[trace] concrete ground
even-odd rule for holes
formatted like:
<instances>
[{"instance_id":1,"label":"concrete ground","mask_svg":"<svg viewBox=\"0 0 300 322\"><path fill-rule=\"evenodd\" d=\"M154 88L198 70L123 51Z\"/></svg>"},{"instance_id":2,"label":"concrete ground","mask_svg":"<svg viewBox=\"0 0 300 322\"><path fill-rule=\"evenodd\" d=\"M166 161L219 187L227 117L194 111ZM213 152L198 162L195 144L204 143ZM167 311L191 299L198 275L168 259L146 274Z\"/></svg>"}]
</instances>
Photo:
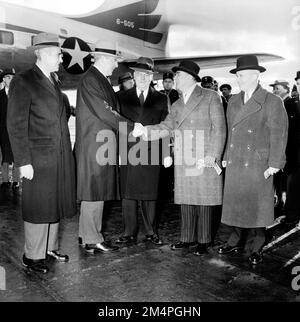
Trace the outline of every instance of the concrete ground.
<instances>
[{"instance_id":1,"label":"concrete ground","mask_svg":"<svg viewBox=\"0 0 300 322\"><path fill-rule=\"evenodd\" d=\"M300 232L296 233L269 251L265 253L263 263L253 268L243 254L227 255L218 255L215 247L211 247L208 255L201 257L193 255L192 250L172 251L168 245L179 238L180 216L179 207L167 202L160 203L160 235L165 243L161 247L143 241L142 227L136 246L122 247L115 253L91 255L86 253L78 244L78 215L71 219L62 221L60 236L61 252L70 255L69 263L59 263L49 262L50 271L46 276L24 270L21 263L24 242L23 227L20 211L20 194L14 195L11 190L0 192L0 264L6 271L6 283L0 281L0 288L5 286L6 290L0 291L0 301L35 302L35 301L56 302L78 301L83 302L122 302L126 301L153 302L204 302L227 301L231 302L252 301L277 301L300 302L300 292L292 289L292 279L297 277L291 273L299 266L298 274L300 274L300 262L298 258L293 263L288 263L300 250ZM107 239L114 241L122 232L121 206L119 202L106 204L104 223L104 233ZM283 226L274 231L276 237L288 229ZM293 284L300 287L300 279Z\"/></svg>"}]
</instances>

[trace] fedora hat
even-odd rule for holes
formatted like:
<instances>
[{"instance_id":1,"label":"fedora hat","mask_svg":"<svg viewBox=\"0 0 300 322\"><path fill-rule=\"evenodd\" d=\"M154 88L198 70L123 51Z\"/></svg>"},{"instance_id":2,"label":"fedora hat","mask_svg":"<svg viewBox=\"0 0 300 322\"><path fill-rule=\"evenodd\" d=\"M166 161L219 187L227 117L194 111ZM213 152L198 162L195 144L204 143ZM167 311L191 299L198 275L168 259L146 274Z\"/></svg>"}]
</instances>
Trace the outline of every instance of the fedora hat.
<instances>
[{"instance_id":1,"label":"fedora hat","mask_svg":"<svg viewBox=\"0 0 300 322\"><path fill-rule=\"evenodd\" d=\"M174 80L174 74L171 72L165 72L163 75L163 80L168 79Z\"/></svg>"},{"instance_id":2,"label":"fedora hat","mask_svg":"<svg viewBox=\"0 0 300 322\"><path fill-rule=\"evenodd\" d=\"M227 83L223 84L220 86L220 89L221 91L225 88L229 89L227 90L232 90L232 88L230 84L225 84Z\"/></svg>"},{"instance_id":3,"label":"fedora hat","mask_svg":"<svg viewBox=\"0 0 300 322\"><path fill-rule=\"evenodd\" d=\"M256 56L254 55L246 55L239 57L237 60L237 67L234 69L230 70L230 73L234 74L239 71L244 70L257 70L261 72L267 71L266 70L266 69L258 64L258 60Z\"/></svg>"},{"instance_id":4,"label":"fedora hat","mask_svg":"<svg viewBox=\"0 0 300 322\"><path fill-rule=\"evenodd\" d=\"M297 81L300 77L300 71L297 71L296 78L295 76L295 81Z\"/></svg>"},{"instance_id":5,"label":"fedora hat","mask_svg":"<svg viewBox=\"0 0 300 322\"><path fill-rule=\"evenodd\" d=\"M212 76L205 76L201 78L201 84L214 84L214 80Z\"/></svg>"},{"instance_id":6,"label":"fedora hat","mask_svg":"<svg viewBox=\"0 0 300 322\"><path fill-rule=\"evenodd\" d=\"M273 87L277 85L281 85L285 87L288 87L289 86L289 82L284 80L274 80L276 81L272 84L269 84L269 86Z\"/></svg>"},{"instance_id":7,"label":"fedora hat","mask_svg":"<svg viewBox=\"0 0 300 322\"><path fill-rule=\"evenodd\" d=\"M14 68L7 68L9 69L4 69L3 72L2 70L0 74L2 78L7 75L15 75L16 73Z\"/></svg>"},{"instance_id":8,"label":"fedora hat","mask_svg":"<svg viewBox=\"0 0 300 322\"><path fill-rule=\"evenodd\" d=\"M133 79L133 77L131 73L129 72L127 72L119 76L118 81L119 84L121 84L126 81L132 79Z\"/></svg>"},{"instance_id":9,"label":"fedora hat","mask_svg":"<svg viewBox=\"0 0 300 322\"><path fill-rule=\"evenodd\" d=\"M38 49L52 47L60 47L59 39L58 35L50 33L40 33L33 37L32 42L32 46L29 46L28 49L34 49L32 50Z\"/></svg>"},{"instance_id":10,"label":"fedora hat","mask_svg":"<svg viewBox=\"0 0 300 322\"><path fill-rule=\"evenodd\" d=\"M183 71L191 75L195 78L198 83L199 81L200 83L201 79L198 74L199 74L200 68L197 64L190 60L185 60L180 62L179 66L173 67L172 70L175 74L178 71Z\"/></svg>"},{"instance_id":11,"label":"fedora hat","mask_svg":"<svg viewBox=\"0 0 300 322\"><path fill-rule=\"evenodd\" d=\"M117 49L117 43L113 41L101 40L100 40L96 42L93 49L90 53L95 55L96 54L106 55L108 56L119 57L121 60L121 56L120 53Z\"/></svg>"},{"instance_id":12,"label":"fedora hat","mask_svg":"<svg viewBox=\"0 0 300 322\"><path fill-rule=\"evenodd\" d=\"M4 77L7 75L15 75L15 69L13 68L9 69L0 70L0 82L2 82Z\"/></svg>"},{"instance_id":13,"label":"fedora hat","mask_svg":"<svg viewBox=\"0 0 300 322\"><path fill-rule=\"evenodd\" d=\"M139 71L147 73L154 73L154 62L151 58L145 57L140 57L136 62L136 63L130 68L136 71Z\"/></svg>"}]
</instances>

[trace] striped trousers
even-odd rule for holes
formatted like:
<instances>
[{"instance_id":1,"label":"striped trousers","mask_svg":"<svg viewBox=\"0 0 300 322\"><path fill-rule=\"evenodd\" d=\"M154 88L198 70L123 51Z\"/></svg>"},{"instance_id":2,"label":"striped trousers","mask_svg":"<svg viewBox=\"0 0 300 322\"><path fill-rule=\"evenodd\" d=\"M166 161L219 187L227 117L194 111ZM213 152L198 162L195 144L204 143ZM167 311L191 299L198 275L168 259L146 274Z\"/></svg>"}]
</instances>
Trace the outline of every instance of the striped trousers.
<instances>
[{"instance_id":1,"label":"striped trousers","mask_svg":"<svg viewBox=\"0 0 300 322\"><path fill-rule=\"evenodd\" d=\"M210 243L212 239L212 216L213 210L215 206L190 205L181 205L181 236L180 241L189 243L197 241L199 243Z\"/></svg>"}]
</instances>

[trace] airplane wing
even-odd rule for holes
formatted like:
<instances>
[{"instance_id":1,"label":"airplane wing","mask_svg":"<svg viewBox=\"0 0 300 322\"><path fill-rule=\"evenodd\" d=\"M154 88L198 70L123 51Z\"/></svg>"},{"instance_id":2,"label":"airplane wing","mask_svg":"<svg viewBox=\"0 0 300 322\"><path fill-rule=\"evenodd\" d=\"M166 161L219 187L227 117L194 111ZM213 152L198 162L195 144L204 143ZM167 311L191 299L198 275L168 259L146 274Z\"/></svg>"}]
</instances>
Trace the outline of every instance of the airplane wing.
<instances>
[{"instance_id":1,"label":"airplane wing","mask_svg":"<svg viewBox=\"0 0 300 322\"><path fill-rule=\"evenodd\" d=\"M170 71L171 68L176 65L181 61L186 60L191 60L195 62L199 65L201 69L216 68L235 66L238 57L251 54L257 56L260 63L276 61L284 60L284 58L280 56L264 53L248 53L246 54L234 54L230 55L208 56L186 57L159 58L157 59L154 58L155 66L158 72L163 72Z\"/></svg>"}]
</instances>

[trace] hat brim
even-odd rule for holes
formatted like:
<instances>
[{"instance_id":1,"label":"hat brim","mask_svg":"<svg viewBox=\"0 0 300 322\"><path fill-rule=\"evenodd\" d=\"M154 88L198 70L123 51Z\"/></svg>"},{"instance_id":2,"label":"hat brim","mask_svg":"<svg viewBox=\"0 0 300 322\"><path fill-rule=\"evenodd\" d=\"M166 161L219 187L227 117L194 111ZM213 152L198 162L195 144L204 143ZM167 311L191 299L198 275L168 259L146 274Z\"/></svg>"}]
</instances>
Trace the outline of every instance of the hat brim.
<instances>
[{"instance_id":1,"label":"hat brim","mask_svg":"<svg viewBox=\"0 0 300 322\"><path fill-rule=\"evenodd\" d=\"M96 55L107 56L117 58L118 61L123 61L124 59L124 57L120 55L116 55L114 54L108 53L97 51L90 51L92 52L88 52L92 55Z\"/></svg>"},{"instance_id":2,"label":"hat brim","mask_svg":"<svg viewBox=\"0 0 300 322\"><path fill-rule=\"evenodd\" d=\"M131 77L127 77L123 79L118 81L119 84L121 84L129 80L133 80L133 78Z\"/></svg>"},{"instance_id":3,"label":"hat brim","mask_svg":"<svg viewBox=\"0 0 300 322\"><path fill-rule=\"evenodd\" d=\"M244 67L237 68L230 70L230 73L234 74L239 71L246 70L257 70L261 72L265 72L267 70L264 67L260 66L242 66Z\"/></svg>"},{"instance_id":4,"label":"hat brim","mask_svg":"<svg viewBox=\"0 0 300 322\"><path fill-rule=\"evenodd\" d=\"M183 67L176 66L178 67L173 67L172 70L175 74L178 71L183 71L191 75L195 78L198 83L199 81L200 83L201 79L198 74L195 73L190 70Z\"/></svg>"},{"instance_id":5,"label":"hat brim","mask_svg":"<svg viewBox=\"0 0 300 322\"><path fill-rule=\"evenodd\" d=\"M154 74L159 73L151 70L150 70L142 68L136 67L130 67L132 70L141 72L150 74Z\"/></svg>"},{"instance_id":6,"label":"hat brim","mask_svg":"<svg viewBox=\"0 0 300 322\"><path fill-rule=\"evenodd\" d=\"M30 46L26 48L29 50L34 50L32 51L45 48L59 48L64 49L60 47L62 46L50 45L36 45L34 46Z\"/></svg>"},{"instance_id":7,"label":"hat brim","mask_svg":"<svg viewBox=\"0 0 300 322\"><path fill-rule=\"evenodd\" d=\"M300 77L296 77L295 80L296 82L299 78L300 80Z\"/></svg>"}]
</instances>

